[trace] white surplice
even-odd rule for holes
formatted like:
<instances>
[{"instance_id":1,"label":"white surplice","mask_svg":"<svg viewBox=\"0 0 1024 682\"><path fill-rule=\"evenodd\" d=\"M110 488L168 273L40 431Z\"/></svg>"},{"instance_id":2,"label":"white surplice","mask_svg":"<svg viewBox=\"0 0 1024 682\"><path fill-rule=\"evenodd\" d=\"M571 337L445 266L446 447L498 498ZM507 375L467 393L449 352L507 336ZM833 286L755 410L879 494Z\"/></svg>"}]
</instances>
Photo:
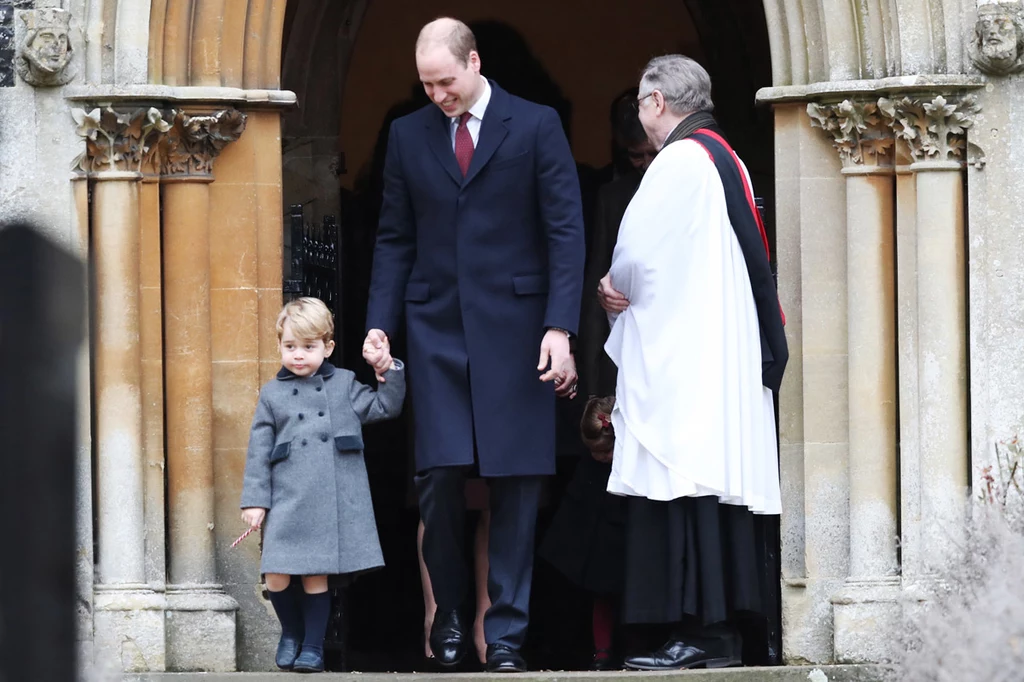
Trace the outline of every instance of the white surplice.
<instances>
[{"instance_id":1,"label":"white surplice","mask_svg":"<svg viewBox=\"0 0 1024 682\"><path fill-rule=\"evenodd\" d=\"M762 386L759 324L746 264L728 215L722 182L708 153L694 141L684 140L667 145L654 160L623 217L610 271L612 285L631 301L625 313L608 316L612 327L605 349L618 368L616 402L611 419L616 434L612 470L607 489L611 493L666 501L687 496L715 495L726 504L744 505L757 514L779 514L781 507L773 404L770 390Z\"/></svg>"}]
</instances>

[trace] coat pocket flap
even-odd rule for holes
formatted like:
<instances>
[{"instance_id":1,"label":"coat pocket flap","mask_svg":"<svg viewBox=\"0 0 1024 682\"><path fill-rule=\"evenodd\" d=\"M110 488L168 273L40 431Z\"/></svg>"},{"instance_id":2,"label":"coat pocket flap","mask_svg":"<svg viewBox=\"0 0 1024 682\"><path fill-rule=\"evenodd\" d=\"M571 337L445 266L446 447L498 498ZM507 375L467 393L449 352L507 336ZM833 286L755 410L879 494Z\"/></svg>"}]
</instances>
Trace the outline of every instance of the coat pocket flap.
<instances>
[{"instance_id":1,"label":"coat pocket flap","mask_svg":"<svg viewBox=\"0 0 1024 682\"><path fill-rule=\"evenodd\" d=\"M291 441L276 444L270 456L270 463L272 465L285 459L289 456L290 447Z\"/></svg>"},{"instance_id":2,"label":"coat pocket flap","mask_svg":"<svg viewBox=\"0 0 1024 682\"><path fill-rule=\"evenodd\" d=\"M529 275L513 276L512 280L515 293L519 295L530 295L547 293L549 289L549 280L548 275L538 274L536 275Z\"/></svg>"},{"instance_id":3,"label":"coat pocket flap","mask_svg":"<svg viewBox=\"0 0 1024 682\"><path fill-rule=\"evenodd\" d=\"M428 282L409 282L406 287L405 294L405 300L412 302L424 302L428 300L430 288Z\"/></svg>"},{"instance_id":4,"label":"coat pocket flap","mask_svg":"<svg viewBox=\"0 0 1024 682\"><path fill-rule=\"evenodd\" d=\"M344 452L353 451L362 451L364 447L362 436L358 434L352 435L340 435L335 437L336 450Z\"/></svg>"},{"instance_id":5,"label":"coat pocket flap","mask_svg":"<svg viewBox=\"0 0 1024 682\"><path fill-rule=\"evenodd\" d=\"M498 168L513 167L526 162L530 160L530 154L529 149L512 155L492 158L492 159L489 165L492 168Z\"/></svg>"}]
</instances>

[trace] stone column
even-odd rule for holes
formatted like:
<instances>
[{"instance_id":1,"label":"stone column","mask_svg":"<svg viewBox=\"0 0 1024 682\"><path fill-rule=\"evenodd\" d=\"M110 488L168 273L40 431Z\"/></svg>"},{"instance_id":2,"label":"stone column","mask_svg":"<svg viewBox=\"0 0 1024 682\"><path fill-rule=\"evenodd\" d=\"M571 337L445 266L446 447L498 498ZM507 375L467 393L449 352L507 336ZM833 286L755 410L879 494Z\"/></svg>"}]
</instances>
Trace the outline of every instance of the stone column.
<instances>
[{"instance_id":1,"label":"stone column","mask_svg":"<svg viewBox=\"0 0 1024 682\"><path fill-rule=\"evenodd\" d=\"M92 417L90 369L91 345L87 335L80 348L76 371L78 394L77 399L76 508L75 520L76 530L76 622L78 649L78 662L81 669L89 669L93 663L93 607L95 571L93 547L94 543L93 524L94 518L93 507ZM74 215L77 237L76 250L83 263L89 263L89 190L88 175L83 171L78 171L72 181L75 211ZM81 283L89 301L89 274L87 270ZM89 323L89 309L87 305L85 321L87 330Z\"/></svg>"},{"instance_id":2,"label":"stone column","mask_svg":"<svg viewBox=\"0 0 1024 682\"><path fill-rule=\"evenodd\" d=\"M835 624L835 655L838 661L861 662L886 660L891 654L891 632L898 627L900 615L897 546L897 497L896 350L893 151L894 140L874 101L844 101L838 104L807 106L813 122L831 135L841 157L846 180L848 327L849 467L850 492L849 575L843 589L833 597Z\"/></svg>"},{"instance_id":3,"label":"stone column","mask_svg":"<svg viewBox=\"0 0 1024 682\"><path fill-rule=\"evenodd\" d=\"M846 189L839 159L824 136L812 128L804 103L788 103L775 106L777 241L780 298L787 315L786 333L791 354L779 400L780 463L782 474L782 540L784 656L787 663L833 661L833 608L830 600L848 576L849 548L846 540L848 512L847 293L845 285L847 266Z\"/></svg>"},{"instance_id":4,"label":"stone column","mask_svg":"<svg viewBox=\"0 0 1024 682\"><path fill-rule=\"evenodd\" d=\"M913 159L908 144L900 138L896 148L896 204L897 301L899 389L901 542L900 553L904 586L920 572L922 565L921 557L923 549L918 532L921 526L920 491L921 486L918 370L917 237L917 195L915 174L912 170Z\"/></svg>"},{"instance_id":5,"label":"stone column","mask_svg":"<svg viewBox=\"0 0 1024 682\"><path fill-rule=\"evenodd\" d=\"M75 110L73 114L87 146L79 164L88 174L92 191L90 225L93 259L94 302L93 337L94 439L97 489L95 498L98 544L94 603L95 655L100 665L118 665L125 671L163 670L165 666L164 629L164 595L147 583L145 560L146 550L144 464L142 428L142 377L140 343L139 179L142 156L168 126L157 109L139 109L128 113L98 108L91 111Z\"/></svg>"},{"instance_id":6,"label":"stone column","mask_svg":"<svg viewBox=\"0 0 1024 682\"><path fill-rule=\"evenodd\" d=\"M916 478L908 488L918 495L919 526L904 529L919 542L913 573L922 577L944 568L964 526L968 487L967 347L964 188L965 130L970 127L979 108L973 96L947 97L940 95L923 99L907 98L879 102L897 136L908 144L913 160L909 170L914 173L916 192L917 412L919 432L918 470L908 473ZM905 528L912 519L904 519Z\"/></svg>"},{"instance_id":7,"label":"stone column","mask_svg":"<svg viewBox=\"0 0 1024 682\"><path fill-rule=\"evenodd\" d=\"M139 187L140 229L139 257L140 261L140 331L143 447L145 467L146 570L148 582L162 590L166 585L165 435L164 429L162 285L159 146L155 146L143 161L141 183Z\"/></svg>"},{"instance_id":8,"label":"stone column","mask_svg":"<svg viewBox=\"0 0 1024 682\"><path fill-rule=\"evenodd\" d=\"M168 666L174 670L234 671L237 603L225 593L217 578L214 545L215 498L214 494L209 211L213 161L222 148L242 135L246 119L242 113L228 109L209 116L178 112L163 152L163 228L165 337L165 406L167 439L169 558L168 613Z\"/></svg>"}]
</instances>

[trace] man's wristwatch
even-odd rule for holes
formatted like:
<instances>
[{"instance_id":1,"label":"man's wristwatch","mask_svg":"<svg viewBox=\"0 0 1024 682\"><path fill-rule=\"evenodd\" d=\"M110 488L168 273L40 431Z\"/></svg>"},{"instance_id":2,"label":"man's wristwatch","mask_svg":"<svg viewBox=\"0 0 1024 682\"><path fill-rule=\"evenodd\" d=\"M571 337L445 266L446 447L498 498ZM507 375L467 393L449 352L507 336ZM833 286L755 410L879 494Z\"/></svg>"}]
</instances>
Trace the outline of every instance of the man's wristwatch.
<instances>
[{"instance_id":1,"label":"man's wristwatch","mask_svg":"<svg viewBox=\"0 0 1024 682\"><path fill-rule=\"evenodd\" d=\"M569 331L563 328L557 327L548 327L547 330L550 331L558 331L564 333L567 337L569 341L570 352L574 354L576 353L577 339L576 335Z\"/></svg>"}]
</instances>

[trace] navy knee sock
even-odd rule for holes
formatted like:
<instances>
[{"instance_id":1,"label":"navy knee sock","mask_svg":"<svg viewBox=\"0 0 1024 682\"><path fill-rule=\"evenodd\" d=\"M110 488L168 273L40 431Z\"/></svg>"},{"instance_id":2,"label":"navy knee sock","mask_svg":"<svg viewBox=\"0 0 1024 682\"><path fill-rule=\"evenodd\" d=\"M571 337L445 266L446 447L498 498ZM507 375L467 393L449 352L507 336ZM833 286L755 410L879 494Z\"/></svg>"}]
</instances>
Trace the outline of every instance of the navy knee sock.
<instances>
[{"instance_id":1,"label":"navy knee sock","mask_svg":"<svg viewBox=\"0 0 1024 682\"><path fill-rule=\"evenodd\" d=\"M295 639L302 639L304 634L304 628L302 604L301 600L303 595L300 581L294 579L286 589L278 592L268 591L270 600L281 624L283 636Z\"/></svg>"},{"instance_id":2,"label":"navy knee sock","mask_svg":"<svg viewBox=\"0 0 1024 682\"><path fill-rule=\"evenodd\" d=\"M302 651L315 651L322 655L324 641L330 613L331 600L329 591L318 594L311 594L307 593L303 595L303 612L305 627L305 634L302 646Z\"/></svg>"}]
</instances>

